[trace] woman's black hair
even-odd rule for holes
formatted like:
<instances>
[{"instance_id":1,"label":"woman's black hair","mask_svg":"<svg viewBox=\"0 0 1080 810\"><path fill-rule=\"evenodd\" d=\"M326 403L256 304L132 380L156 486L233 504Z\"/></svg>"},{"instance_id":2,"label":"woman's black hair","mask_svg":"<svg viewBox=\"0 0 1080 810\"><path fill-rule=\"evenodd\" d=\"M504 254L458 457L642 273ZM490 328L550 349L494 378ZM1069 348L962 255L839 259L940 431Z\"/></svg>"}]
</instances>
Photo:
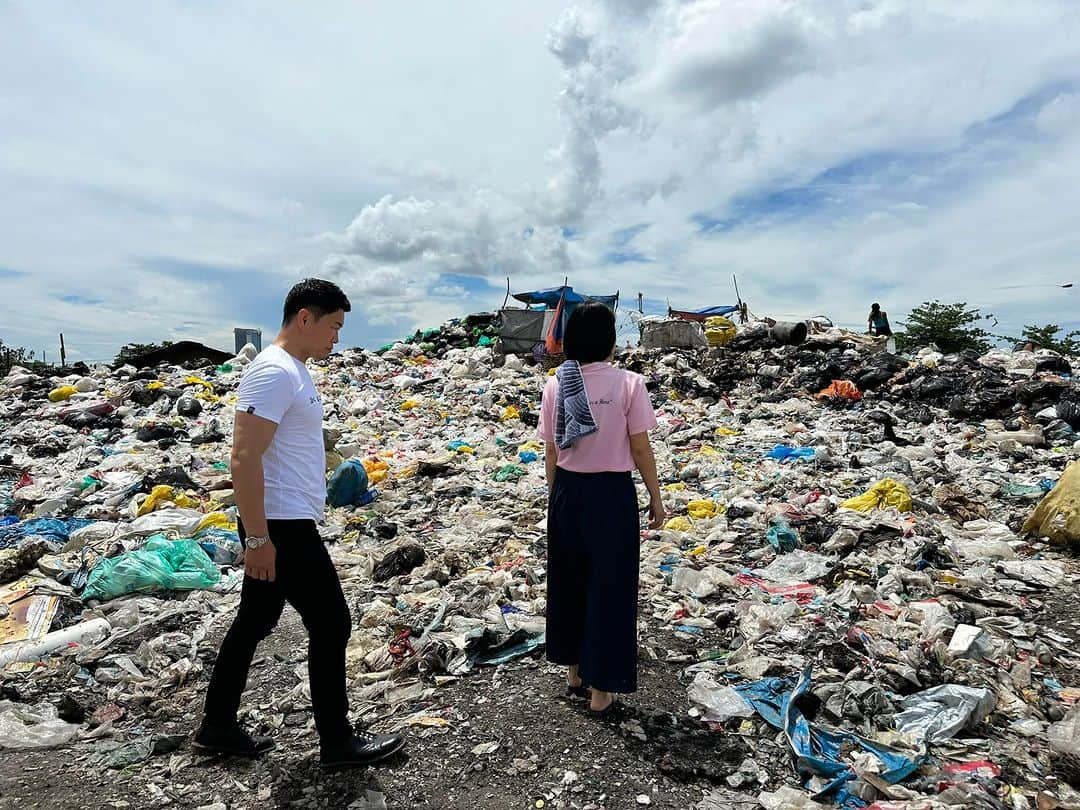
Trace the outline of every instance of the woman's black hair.
<instances>
[{"instance_id":1,"label":"woman's black hair","mask_svg":"<svg viewBox=\"0 0 1080 810\"><path fill-rule=\"evenodd\" d=\"M564 338L564 352L568 360L575 360L582 364L605 361L611 356L616 340L615 318L612 310L602 303L590 302L577 306L569 317Z\"/></svg>"}]
</instances>

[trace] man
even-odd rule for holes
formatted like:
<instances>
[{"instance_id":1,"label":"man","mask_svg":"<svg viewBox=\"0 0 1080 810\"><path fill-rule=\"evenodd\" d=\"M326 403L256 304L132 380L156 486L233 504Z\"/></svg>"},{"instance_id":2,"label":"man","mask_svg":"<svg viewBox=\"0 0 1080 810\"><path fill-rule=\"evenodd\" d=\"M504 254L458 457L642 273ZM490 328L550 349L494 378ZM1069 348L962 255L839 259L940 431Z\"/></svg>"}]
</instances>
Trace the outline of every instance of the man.
<instances>
[{"instance_id":1,"label":"man","mask_svg":"<svg viewBox=\"0 0 1080 810\"><path fill-rule=\"evenodd\" d=\"M238 725L237 712L256 647L274 628L287 601L298 611L308 631L310 690L323 767L360 767L386 758L404 746L403 736L356 733L349 725L345 675L345 650L351 631L351 618L336 571L316 527L323 518L326 493L322 403L304 362L329 356L351 306L342 290L328 281L308 278L293 287L285 299L282 329L272 345L258 355L246 370L238 390L231 467L242 540L245 544L245 574L238 613L220 648L207 693L203 721L193 743L197 751L254 757L274 748L271 738L252 737Z\"/></svg>"}]
</instances>

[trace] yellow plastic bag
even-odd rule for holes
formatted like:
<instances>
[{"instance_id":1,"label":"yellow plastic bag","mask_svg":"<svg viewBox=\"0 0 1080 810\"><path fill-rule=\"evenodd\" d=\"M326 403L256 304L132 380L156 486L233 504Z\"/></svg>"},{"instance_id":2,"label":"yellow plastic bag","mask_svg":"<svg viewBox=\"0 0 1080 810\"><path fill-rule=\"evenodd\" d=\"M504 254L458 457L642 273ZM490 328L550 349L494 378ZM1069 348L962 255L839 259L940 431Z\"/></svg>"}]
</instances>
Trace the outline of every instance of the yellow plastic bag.
<instances>
[{"instance_id":1,"label":"yellow plastic bag","mask_svg":"<svg viewBox=\"0 0 1080 810\"><path fill-rule=\"evenodd\" d=\"M367 473L369 484L379 484L388 476L390 468L386 462L375 459L363 459L361 463Z\"/></svg>"},{"instance_id":2,"label":"yellow plastic bag","mask_svg":"<svg viewBox=\"0 0 1080 810\"><path fill-rule=\"evenodd\" d=\"M500 417L500 421L507 421L520 419L520 410L515 406L511 405L506 407Z\"/></svg>"},{"instance_id":3,"label":"yellow plastic bag","mask_svg":"<svg viewBox=\"0 0 1080 810\"><path fill-rule=\"evenodd\" d=\"M1041 501L1024 524L1022 530L1023 534L1033 533L1050 538L1052 542L1058 545L1080 545L1080 462L1074 462L1068 466L1055 486Z\"/></svg>"},{"instance_id":4,"label":"yellow plastic bag","mask_svg":"<svg viewBox=\"0 0 1080 810\"><path fill-rule=\"evenodd\" d=\"M196 534L205 529L210 528L224 529L230 531L237 531L237 524L231 521L225 512L216 511L209 514L198 524L195 533Z\"/></svg>"},{"instance_id":5,"label":"yellow plastic bag","mask_svg":"<svg viewBox=\"0 0 1080 810\"><path fill-rule=\"evenodd\" d=\"M687 517L682 516L678 516L668 520L663 527L668 530L683 532L689 532L693 530L693 525Z\"/></svg>"},{"instance_id":6,"label":"yellow plastic bag","mask_svg":"<svg viewBox=\"0 0 1080 810\"><path fill-rule=\"evenodd\" d=\"M147 390L159 390L165 387L164 383L160 381L151 381L146 385Z\"/></svg>"},{"instance_id":7,"label":"yellow plastic bag","mask_svg":"<svg viewBox=\"0 0 1080 810\"><path fill-rule=\"evenodd\" d=\"M705 336L710 346L722 346L727 344L731 339L735 337L737 331L734 323L726 317L720 316L714 316L705 320Z\"/></svg>"},{"instance_id":8,"label":"yellow plastic bag","mask_svg":"<svg viewBox=\"0 0 1080 810\"><path fill-rule=\"evenodd\" d=\"M213 391L213 384L205 380L195 376L188 376L185 380L185 384L190 385L198 385L202 386L209 391Z\"/></svg>"},{"instance_id":9,"label":"yellow plastic bag","mask_svg":"<svg viewBox=\"0 0 1080 810\"><path fill-rule=\"evenodd\" d=\"M863 494L845 501L842 506L846 508L864 512L872 511L873 509L895 507L898 511L905 512L912 511L912 500L908 491L904 485L890 478L885 478L875 484Z\"/></svg>"},{"instance_id":10,"label":"yellow plastic bag","mask_svg":"<svg viewBox=\"0 0 1080 810\"><path fill-rule=\"evenodd\" d=\"M75 386L65 385L54 389L47 395L50 402L56 402L65 401L79 391Z\"/></svg>"},{"instance_id":11,"label":"yellow plastic bag","mask_svg":"<svg viewBox=\"0 0 1080 810\"><path fill-rule=\"evenodd\" d=\"M408 411L416 408L419 404L416 400L410 399L406 399L400 406L400 410L404 411Z\"/></svg>"},{"instance_id":12,"label":"yellow plastic bag","mask_svg":"<svg viewBox=\"0 0 1080 810\"><path fill-rule=\"evenodd\" d=\"M696 520L714 517L717 513L717 506L715 502L710 500L695 500L689 502L687 507L690 517Z\"/></svg>"},{"instance_id":13,"label":"yellow plastic bag","mask_svg":"<svg viewBox=\"0 0 1080 810\"><path fill-rule=\"evenodd\" d=\"M180 507L195 508L199 505L197 501L191 498L182 492L175 492L173 487L168 485L159 485L154 487L145 501L140 505L136 516L140 517L154 511L162 502L171 502Z\"/></svg>"}]
</instances>

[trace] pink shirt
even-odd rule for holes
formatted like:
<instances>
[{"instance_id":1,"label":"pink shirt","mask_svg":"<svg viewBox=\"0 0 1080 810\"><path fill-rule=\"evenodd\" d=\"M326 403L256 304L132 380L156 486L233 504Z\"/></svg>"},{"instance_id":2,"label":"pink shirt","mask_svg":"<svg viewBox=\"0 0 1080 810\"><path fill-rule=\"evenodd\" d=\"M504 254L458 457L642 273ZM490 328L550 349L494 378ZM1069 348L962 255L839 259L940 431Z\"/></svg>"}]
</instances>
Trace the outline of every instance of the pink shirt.
<instances>
[{"instance_id":1,"label":"pink shirt","mask_svg":"<svg viewBox=\"0 0 1080 810\"><path fill-rule=\"evenodd\" d=\"M581 367L591 409L599 430L574 443L570 448L558 451L558 466L572 472L626 472L636 469L630 450L629 435L646 432L658 424L643 378L639 374L616 368L608 363L590 363ZM558 380L552 375L544 388L538 430L539 436L546 442L554 442Z\"/></svg>"}]
</instances>

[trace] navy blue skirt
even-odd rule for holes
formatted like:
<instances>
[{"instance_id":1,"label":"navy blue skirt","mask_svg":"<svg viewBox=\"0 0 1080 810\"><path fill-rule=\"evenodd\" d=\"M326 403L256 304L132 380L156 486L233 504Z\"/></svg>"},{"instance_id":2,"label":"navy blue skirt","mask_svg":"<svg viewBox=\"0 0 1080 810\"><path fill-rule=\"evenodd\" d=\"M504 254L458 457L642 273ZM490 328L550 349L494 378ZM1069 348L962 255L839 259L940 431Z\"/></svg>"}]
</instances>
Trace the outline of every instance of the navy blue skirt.
<instances>
[{"instance_id":1,"label":"navy blue skirt","mask_svg":"<svg viewBox=\"0 0 1080 810\"><path fill-rule=\"evenodd\" d=\"M584 683L601 691L628 693L637 690L637 646L636 631L640 532L636 493L630 472L577 473L557 468L548 506L548 565L547 660L560 665L577 665Z\"/></svg>"}]
</instances>

